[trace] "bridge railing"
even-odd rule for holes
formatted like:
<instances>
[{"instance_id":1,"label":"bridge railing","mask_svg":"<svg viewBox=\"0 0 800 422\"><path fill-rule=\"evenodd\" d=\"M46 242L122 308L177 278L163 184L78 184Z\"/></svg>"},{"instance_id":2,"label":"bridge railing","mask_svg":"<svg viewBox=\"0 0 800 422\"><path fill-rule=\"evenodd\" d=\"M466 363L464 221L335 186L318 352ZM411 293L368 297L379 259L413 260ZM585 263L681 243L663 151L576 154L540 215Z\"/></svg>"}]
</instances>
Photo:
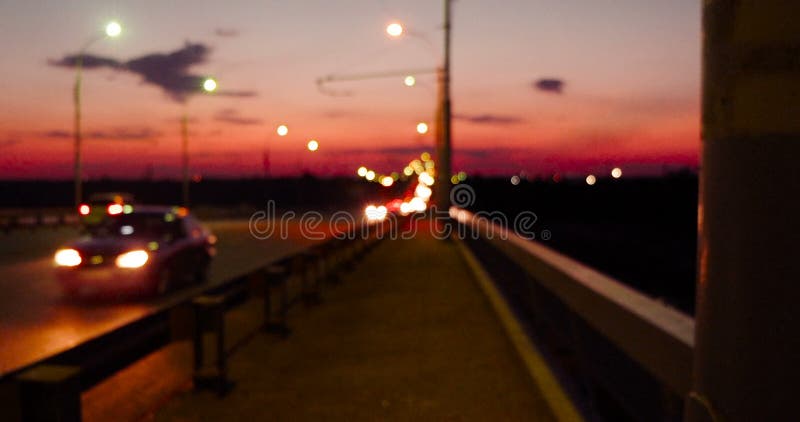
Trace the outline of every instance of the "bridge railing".
<instances>
[{"instance_id":1,"label":"bridge railing","mask_svg":"<svg viewBox=\"0 0 800 422\"><path fill-rule=\"evenodd\" d=\"M184 290L163 299L143 316L50 356L0 374L0 420L81 420L80 394L128 366L173 342L193 338L195 346L195 387L206 386L209 377L202 376L203 336L210 328L218 339L217 370L211 378L211 386L221 392L227 387L224 359L231 351L225 350L223 317L226 312L252 298L261 298L264 302L264 320L260 329L285 336L289 333L285 318L286 310L299 301L311 304L317 303L323 282L336 282L339 273L352 267L382 237L380 227L363 231L360 227L351 234L341 233L284 258L242 271L240 275L229 279Z\"/></svg>"},{"instance_id":2,"label":"bridge railing","mask_svg":"<svg viewBox=\"0 0 800 422\"><path fill-rule=\"evenodd\" d=\"M567 372L577 372L578 389L586 391L591 407L613 407L612 412L620 412L639 420L680 420L684 398L689 393L694 343L694 319L540 243L523 238L507 228L465 210L452 208L451 215L468 236L487 242L518 266L528 278L505 288L514 292L517 304L530 319L530 326L534 336L556 344L554 349L562 362L566 362ZM496 280L502 289L503 280Z\"/></svg>"},{"instance_id":3,"label":"bridge railing","mask_svg":"<svg viewBox=\"0 0 800 422\"><path fill-rule=\"evenodd\" d=\"M31 230L42 227L58 227L72 225L76 225L79 221L77 213L60 210L48 209L50 210L35 210L23 212L7 213L0 213L0 232L7 233L13 230L26 229Z\"/></svg>"}]
</instances>

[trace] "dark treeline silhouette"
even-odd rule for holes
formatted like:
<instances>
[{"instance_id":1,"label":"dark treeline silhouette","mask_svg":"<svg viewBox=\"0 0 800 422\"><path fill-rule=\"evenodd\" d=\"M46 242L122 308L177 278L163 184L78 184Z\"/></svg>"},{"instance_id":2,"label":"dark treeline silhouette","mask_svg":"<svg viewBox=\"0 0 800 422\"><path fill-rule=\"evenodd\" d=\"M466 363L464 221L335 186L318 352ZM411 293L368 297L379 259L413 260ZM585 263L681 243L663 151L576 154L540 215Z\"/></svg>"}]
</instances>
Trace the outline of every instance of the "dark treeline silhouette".
<instances>
[{"instance_id":1,"label":"dark treeline silhouette","mask_svg":"<svg viewBox=\"0 0 800 422\"><path fill-rule=\"evenodd\" d=\"M550 231L551 239L542 242L654 297L658 298L690 314L694 312L697 238L697 178L694 173L685 172L658 178L645 178L599 179L594 186L589 186L582 179L557 183L542 181L523 182L514 187L507 179L479 179L469 181L476 192L476 201L472 209L489 211L496 210L503 211L512 217L523 211L533 211L538 217L533 230L540 238L543 230Z\"/></svg>"},{"instance_id":2,"label":"dark treeline silhouette","mask_svg":"<svg viewBox=\"0 0 800 422\"><path fill-rule=\"evenodd\" d=\"M205 179L191 184L191 205L199 207L215 207L251 213L256 209L263 209L268 201L274 200L278 209L314 210L327 211L342 209L350 210L362 206L362 202L370 200L378 201L382 198L389 198L393 192L373 183L358 182L350 178L331 178L321 179L310 176L293 178L254 179ZM0 181L0 208L36 208L69 207L73 205L73 185L71 181ZM93 193L104 192L124 192L133 194L136 203L178 205L181 199L181 182L169 180L152 181L99 179L84 183L84 200Z\"/></svg>"},{"instance_id":3,"label":"dark treeline silhouette","mask_svg":"<svg viewBox=\"0 0 800 422\"><path fill-rule=\"evenodd\" d=\"M552 236L544 243L648 294L659 298L689 313L693 313L696 262L697 176L687 172L660 178L599 179L593 187L580 180L568 180L557 183L547 180L523 181L514 187L507 178L469 178L466 183L474 188L476 195L471 210L502 211L512 220L521 211L532 211L538 216L533 230L541 238L542 230L548 230ZM367 203L381 203L400 196L408 187L408 183L398 183L390 189L354 178L319 178L305 176L296 178L260 179L205 179L191 185L192 206L213 208L246 217L256 210L264 209L268 200L274 200L278 210L317 210L323 212L342 210L359 213ZM0 181L0 208L31 208L72 207L72 181ZM85 184L85 193L120 191L132 193L138 203L178 204L182 185L176 181L93 180Z\"/></svg>"}]
</instances>

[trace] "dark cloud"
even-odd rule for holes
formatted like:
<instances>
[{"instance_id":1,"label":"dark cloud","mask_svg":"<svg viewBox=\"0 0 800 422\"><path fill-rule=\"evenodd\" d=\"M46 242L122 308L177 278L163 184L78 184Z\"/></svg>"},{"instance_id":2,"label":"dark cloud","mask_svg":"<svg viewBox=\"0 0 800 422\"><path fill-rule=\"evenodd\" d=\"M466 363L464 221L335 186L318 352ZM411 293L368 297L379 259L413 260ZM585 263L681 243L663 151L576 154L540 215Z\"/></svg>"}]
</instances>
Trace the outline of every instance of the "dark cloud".
<instances>
[{"instance_id":1,"label":"dark cloud","mask_svg":"<svg viewBox=\"0 0 800 422\"><path fill-rule=\"evenodd\" d=\"M183 102L191 95L203 92L202 85L206 77L190 73L191 67L208 62L210 48L203 44L187 42L182 48L170 53L155 53L132 59L126 62L120 62L114 59L89 55L84 55L83 64L84 68L94 68L105 67L132 72L141 76L145 82L158 86L169 96L176 101ZM78 60L76 55L71 55L58 60L48 61L52 66L75 67ZM253 91L221 91L214 95L238 97L252 97L257 94Z\"/></svg>"},{"instance_id":2,"label":"dark cloud","mask_svg":"<svg viewBox=\"0 0 800 422\"><path fill-rule=\"evenodd\" d=\"M216 36L229 38L232 37L236 37L240 34L238 30L231 28L216 28L214 32Z\"/></svg>"},{"instance_id":3,"label":"dark cloud","mask_svg":"<svg viewBox=\"0 0 800 422\"><path fill-rule=\"evenodd\" d=\"M116 128L109 130L96 130L83 133L83 139L100 140L127 141L154 141L157 137L161 136L161 132L148 128ZM55 139L71 139L73 135L72 131L58 130L51 130L41 134L43 137Z\"/></svg>"},{"instance_id":4,"label":"dark cloud","mask_svg":"<svg viewBox=\"0 0 800 422\"><path fill-rule=\"evenodd\" d=\"M533 82L533 87L538 90L544 92L556 94L562 94L565 84L566 84L563 80L554 78L544 78Z\"/></svg>"},{"instance_id":5,"label":"dark cloud","mask_svg":"<svg viewBox=\"0 0 800 422\"><path fill-rule=\"evenodd\" d=\"M183 48L168 54L157 53L130 60L126 64L126 69L142 76L146 82L159 86L176 101L184 101L189 95L201 92L205 77L190 74L188 69L192 66L205 63L210 50L206 45L187 43Z\"/></svg>"},{"instance_id":6,"label":"dark cloud","mask_svg":"<svg viewBox=\"0 0 800 422\"><path fill-rule=\"evenodd\" d=\"M4 148L13 146L21 143L21 140L14 138L7 138L3 139L0 139L0 148Z\"/></svg>"},{"instance_id":7,"label":"dark cloud","mask_svg":"<svg viewBox=\"0 0 800 422\"><path fill-rule=\"evenodd\" d=\"M69 138L73 137L72 132L61 130L53 130L42 133L42 136L47 138L60 139Z\"/></svg>"},{"instance_id":8,"label":"dark cloud","mask_svg":"<svg viewBox=\"0 0 800 422\"><path fill-rule=\"evenodd\" d=\"M519 123L524 120L515 116L504 116L488 114L472 115L457 114L452 117L455 119L467 121L472 123L481 124L503 125L507 125Z\"/></svg>"},{"instance_id":9,"label":"dark cloud","mask_svg":"<svg viewBox=\"0 0 800 422\"><path fill-rule=\"evenodd\" d=\"M134 129L126 128L118 128L108 131L94 131L88 132L84 137L88 139L105 140L134 141L150 141L162 135L161 132L148 128L138 128Z\"/></svg>"},{"instance_id":10,"label":"dark cloud","mask_svg":"<svg viewBox=\"0 0 800 422\"><path fill-rule=\"evenodd\" d=\"M228 108L219 111L215 116L215 120L231 124L242 125L259 125L263 123L262 119L242 117L239 113L237 109Z\"/></svg>"},{"instance_id":11,"label":"dark cloud","mask_svg":"<svg viewBox=\"0 0 800 422\"><path fill-rule=\"evenodd\" d=\"M82 67L85 69L89 69L103 67L116 68L120 68L123 64L114 59L91 55L89 54L84 54L82 60ZM48 63L53 66L68 67L76 67L80 56L78 55L69 55L57 60L49 60Z\"/></svg>"},{"instance_id":12,"label":"dark cloud","mask_svg":"<svg viewBox=\"0 0 800 422\"><path fill-rule=\"evenodd\" d=\"M256 91L230 91L222 90L214 93L216 94L213 95L220 96L246 98L256 97L258 95Z\"/></svg>"}]
</instances>

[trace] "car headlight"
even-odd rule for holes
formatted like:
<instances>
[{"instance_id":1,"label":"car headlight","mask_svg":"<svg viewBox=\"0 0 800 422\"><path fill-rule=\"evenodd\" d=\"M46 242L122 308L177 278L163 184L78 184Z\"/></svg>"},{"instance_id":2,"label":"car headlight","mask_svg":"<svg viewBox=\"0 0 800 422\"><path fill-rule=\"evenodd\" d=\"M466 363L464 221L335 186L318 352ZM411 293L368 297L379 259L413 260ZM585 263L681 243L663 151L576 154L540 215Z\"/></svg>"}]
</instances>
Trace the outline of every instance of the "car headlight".
<instances>
[{"instance_id":1,"label":"car headlight","mask_svg":"<svg viewBox=\"0 0 800 422\"><path fill-rule=\"evenodd\" d=\"M54 260L56 265L66 267L72 267L80 265L82 261L80 254L77 250L71 249L60 249L55 253Z\"/></svg>"},{"instance_id":2,"label":"car headlight","mask_svg":"<svg viewBox=\"0 0 800 422\"><path fill-rule=\"evenodd\" d=\"M148 260L149 256L147 252L143 250L136 250L128 252L119 255L116 260L116 266L122 268L138 268L144 266Z\"/></svg>"}]
</instances>

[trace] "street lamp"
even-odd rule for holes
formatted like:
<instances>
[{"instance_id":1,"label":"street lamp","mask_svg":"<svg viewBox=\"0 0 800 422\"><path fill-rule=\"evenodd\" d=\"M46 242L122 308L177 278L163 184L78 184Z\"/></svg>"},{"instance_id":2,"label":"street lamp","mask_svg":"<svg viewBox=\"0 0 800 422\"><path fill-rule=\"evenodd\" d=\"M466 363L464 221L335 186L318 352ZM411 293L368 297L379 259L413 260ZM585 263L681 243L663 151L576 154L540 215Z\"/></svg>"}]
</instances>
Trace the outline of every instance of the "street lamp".
<instances>
[{"instance_id":1,"label":"street lamp","mask_svg":"<svg viewBox=\"0 0 800 422\"><path fill-rule=\"evenodd\" d=\"M279 125L276 130L277 135L283 137L287 135L288 133L288 127L285 125Z\"/></svg>"},{"instance_id":2,"label":"street lamp","mask_svg":"<svg viewBox=\"0 0 800 422\"><path fill-rule=\"evenodd\" d=\"M122 26L116 21L111 21L105 27L104 33L93 37L82 46L78 53L76 61L76 77L74 85L73 97L74 107L74 196L75 206L79 207L82 201L82 158L81 105L82 70L84 57L88 48L96 42L104 38L116 38L122 33Z\"/></svg>"},{"instance_id":3,"label":"street lamp","mask_svg":"<svg viewBox=\"0 0 800 422\"><path fill-rule=\"evenodd\" d=\"M398 23L394 22L387 25L386 30L387 34L392 37L398 37L402 35L404 31L404 29L402 25Z\"/></svg>"},{"instance_id":4,"label":"street lamp","mask_svg":"<svg viewBox=\"0 0 800 422\"><path fill-rule=\"evenodd\" d=\"M444 0L444 46L442 64L437 70L438 79L438 96L436 141L437 147L437 168L436 177L438 186L435 203L440 207L449 208L449 192L446 187L450 181L451 165L451 124L452 120L451 111L450 86L450 55L451 33L451 0ZM401 23L393 22L386 27L386 33L393 38L398 38L405 32ZM424 36L423 40L427 42Z\"/></svg>"},{"instance_id":5,"label":"street lamp","mask_svg":"<svg viewBox=\"0 0 800 422\"><path fill-rule=\"evenodd\" d=\"M188 113L185 108L181 121L182 147L182 202L183 206L188 207L190 198L190 178L189 174L190 170L189 166L188 133ZM206 78L202 84L202 90L207 93L211 93L215 91L218 85L215 79L211 78Z\"/></svg>"}]
</instances>

